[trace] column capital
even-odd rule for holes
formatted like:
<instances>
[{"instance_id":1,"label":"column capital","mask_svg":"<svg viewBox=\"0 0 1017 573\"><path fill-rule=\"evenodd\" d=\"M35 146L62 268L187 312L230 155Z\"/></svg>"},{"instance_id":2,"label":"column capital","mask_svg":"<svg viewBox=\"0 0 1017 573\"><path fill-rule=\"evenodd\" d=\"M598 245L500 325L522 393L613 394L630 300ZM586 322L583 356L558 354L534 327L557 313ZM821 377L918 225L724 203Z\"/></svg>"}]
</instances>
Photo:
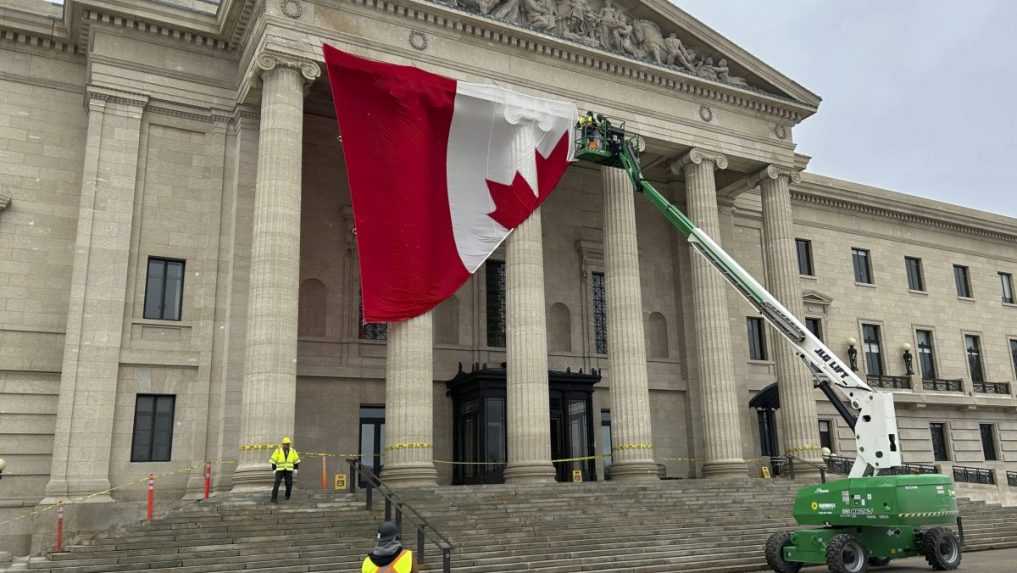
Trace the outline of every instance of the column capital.
<instances>
[{"instance_id":1,"label":"column capital","mask_svg":"<svg viewBox=\"0 0 1017 573\"><path fill-rule=\"evenodd\" d=\"M795 169L774 164L770 164L758 172L748 177L748 186L750 189L756 187L764 181L769 180L774 181L785 176L790 183L797 183L801 181L801 172Z\"/></svg>"},{"instance_id":2,"label":"column capital","mask_svg":"<svg viewBox=\"0 0 1017 573\"><path fill-rule=\"evenodd\" d=\"M306 83L310 83L317 79L321 74L321 67L316 61L296 56L281 54L270 52L261 52L255 57L254 64L254 72L259 75L278 69L289 68L299 71Z\"/></svg>"},{"instance_id":3,"label":"column capital","mask_svg":"<svg viewBox=\"0 0 1017 573\"><path fill-rule=\"evenodd\" d=\"M694 147L683 156L671 164L670 169L673 174L680 175L687 165L701 165L705 160L713 163L715 169L726 169L728 166L728 159L724 154L707 150L702 148Z\"/></svg>"}]
</instances>

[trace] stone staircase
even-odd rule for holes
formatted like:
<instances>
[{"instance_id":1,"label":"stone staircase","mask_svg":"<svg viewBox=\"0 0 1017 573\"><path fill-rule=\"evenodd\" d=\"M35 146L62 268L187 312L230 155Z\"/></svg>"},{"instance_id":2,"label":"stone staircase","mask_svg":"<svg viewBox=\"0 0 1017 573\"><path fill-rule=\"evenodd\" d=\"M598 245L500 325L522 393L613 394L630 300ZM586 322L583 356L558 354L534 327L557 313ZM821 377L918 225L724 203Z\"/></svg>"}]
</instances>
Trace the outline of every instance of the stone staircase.
<instances>
[{"instance_id":1,"label":"stone staircase","mask_svg":"<svg viewBox=\"0 0 1017 573\"><path fill-rule=\"evenodd\" d=\"M772 532L793 526L790 509L794 491L803 484L779 480L739 480L731 481L680 480L637 484L605 483L559 484L531 487L504 486L448 487L402 493L402 497L456 544L452 570L458 573L492 573L530 571L556 573L731 572L760 570L763 566L763 543ZM119 571L144 571L174 573L234 572L301 573L314 571L356 572L381 519L383 502L372 512L365 511L362 492L355 498L348 494L295 496L289 504L270 505L262 498L230 497L180 510L150 524L101 536L87 545L69 546L65 552L30 560L28 570L58 573L93 573ZM1017 509L961 500L967 551L1017 546ZM441 571L441 560L436 548L429 544L423 572ZM408 520L404 523L404 541L413 547L416 533Z\"/></svg>"}]
</instances>

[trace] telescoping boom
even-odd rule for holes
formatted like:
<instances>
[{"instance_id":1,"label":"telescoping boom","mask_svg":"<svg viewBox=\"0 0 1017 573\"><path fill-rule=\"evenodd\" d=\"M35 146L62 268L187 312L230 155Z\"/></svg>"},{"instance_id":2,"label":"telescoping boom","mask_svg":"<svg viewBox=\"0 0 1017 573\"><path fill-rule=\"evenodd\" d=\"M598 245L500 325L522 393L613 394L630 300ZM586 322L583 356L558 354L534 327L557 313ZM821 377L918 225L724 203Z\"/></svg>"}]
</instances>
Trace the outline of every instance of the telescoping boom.
<instances>
[{"instance_id":1,"label":"telescoping boom","mask_svg":"<svg viewBox=\"0 0 1017 573\"><path fill-rule=\"evenodd\" d=\"M800 322L797 318L679 209L662 195L643 177L638 156L638 136L627 135L622 124L614 124L602 116L589 113L580 117L575 153L578 159L623 169L627 172L637 192L642 193L710 264L791 344L797 354L808 366L820 388L852 429L856 439L857 455L850 477L862 477L871 467L873 474L902 464L892 394L876 391L866 383ZM843 404L845 396L849 403L855 414ZM795 381L778 381L787 385Z\"/></svg>"}]
</instances>

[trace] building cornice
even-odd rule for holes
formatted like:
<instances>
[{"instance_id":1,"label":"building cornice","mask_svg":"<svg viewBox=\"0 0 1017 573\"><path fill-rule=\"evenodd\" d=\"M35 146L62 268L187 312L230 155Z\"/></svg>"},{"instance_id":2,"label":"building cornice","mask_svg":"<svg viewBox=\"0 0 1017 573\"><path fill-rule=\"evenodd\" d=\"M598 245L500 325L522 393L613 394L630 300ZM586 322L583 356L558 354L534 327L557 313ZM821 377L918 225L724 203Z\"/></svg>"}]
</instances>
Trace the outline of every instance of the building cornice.
<instances>
[{"instance_id":1,"label":"building cornice","mask_svg":"<svg viewBox=\"0 0 1017 573\"><path fill-rule=\"evenodd\" d=\"M1017 243L1017 221L1002 216L979 212L893 192L806 174L800 183L793 185L791 192L792 201L839 211L848 211L914 225L1009 243Z\"/></svg>"}]
</instances>

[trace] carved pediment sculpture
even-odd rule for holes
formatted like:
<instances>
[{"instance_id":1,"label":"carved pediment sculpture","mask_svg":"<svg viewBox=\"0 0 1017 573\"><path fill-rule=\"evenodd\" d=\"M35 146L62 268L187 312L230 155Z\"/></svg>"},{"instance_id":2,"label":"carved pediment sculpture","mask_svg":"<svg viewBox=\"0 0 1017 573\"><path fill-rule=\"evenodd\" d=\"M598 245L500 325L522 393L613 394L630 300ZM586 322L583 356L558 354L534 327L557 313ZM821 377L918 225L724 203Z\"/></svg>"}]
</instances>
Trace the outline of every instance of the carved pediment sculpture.
<instances>
[{"instance_id":1,"label":"carved pediment sculpture","mask_svg":"<svg viewBox=\"0 0 1017 573\"><path fill-rule=\"evenodd\" d=\"M685 45L675 32L664 33L658 23L649 19L632 18L612 0L430 0L430 1L555 36L591 47L603 49L634 59L672 68L687 74L737 87L763 92L760 88L750 85L745 78L733 75L726 58L700 52Z\"/></svg>"}]
</instances>

